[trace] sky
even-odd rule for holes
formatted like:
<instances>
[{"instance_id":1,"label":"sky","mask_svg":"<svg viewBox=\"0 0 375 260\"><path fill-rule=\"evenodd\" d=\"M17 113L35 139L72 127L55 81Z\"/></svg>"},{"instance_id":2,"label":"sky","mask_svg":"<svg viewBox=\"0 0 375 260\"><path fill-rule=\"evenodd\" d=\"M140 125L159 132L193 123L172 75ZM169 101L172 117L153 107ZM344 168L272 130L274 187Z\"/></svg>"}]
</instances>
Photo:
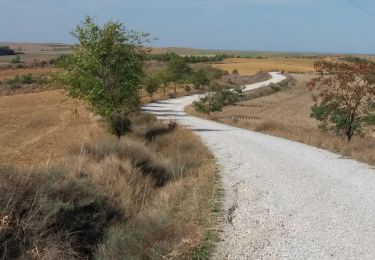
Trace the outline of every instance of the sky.
<instances>
[{"instance_id":1,"label":"sky","mask_svg":"<svg viewBox=\"0 0 375 260\"><path fill-rule=\"evenodd\" d=\"M90 15L101 24L108 20L123 22L127 28L149 33L159 39L150 44L155 47L184 47L229 50L249 50L299 52L369 53L375 54L375 0L369 0L185 0L0 0L0 42L8 41L15 42L53 42L74 43L75 39L69 34L86 15Z\"/></svg>"}]
</instances>

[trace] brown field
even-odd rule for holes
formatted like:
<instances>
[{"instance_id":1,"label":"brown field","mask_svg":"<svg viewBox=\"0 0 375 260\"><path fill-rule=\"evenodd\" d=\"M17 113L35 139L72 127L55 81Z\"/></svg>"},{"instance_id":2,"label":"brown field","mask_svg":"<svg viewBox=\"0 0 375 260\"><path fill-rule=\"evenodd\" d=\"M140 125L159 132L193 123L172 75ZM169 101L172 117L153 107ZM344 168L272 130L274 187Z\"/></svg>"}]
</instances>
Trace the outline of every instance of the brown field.
<instances>
[{"instance_id":1,"label":"brown field","mask_svg":"<svg viewBox=\"0 0 375 260\"><path fill-rule=\"evenodd\" d=\"M339 153L345 156L349 157L375 165L375 138L374 133L370 128L365 138L354 137L349 148L345 137L338 137L333 134L323 132L318 129L318 122L314 119L310 118L310 108L313 104L311 93L307 90L306 85L307 81L313 77L311 75L293 74L293 76L297 81L297 85L285 90L274 94L247 101L240 102L235 106L228 106L224 108L222 112L215 112L210 115L211 118L228 124L277 136L304 143ZM196 113L190 107L189 112Z\"/></svg>"},{"instance_id":2,"label":"brown field","mask_svg":"<svg viewBox=\"0 0 375 260\"><path fill-rule=\"evenodd\" d=\"M35 258L34 248L37 243L43 242L43 251L38 255L38 259L71 259L82 253L79 246L88 242L80 236L79 240L74 239L77 233L64 229L59 230L59 240L52 240L56 233L52 228L57 218L51 212L63 212L67 204L77 209L65 222L74 221L81 216L78 204L90 201L103 216L119 216L114 220L104 217L99 222L95 212L85 217L85 221L103 225L100 235L91 226L85 225L85 232L91 232L97 239L89 241L84 253L96 255L100 259L122 259L125 254L130 259L151 258L156 255L163 256L163 259L191 259L191 254L198 255L200 259L207 259L212 250L218 227L221 207L216 163L213 157L197 136L187 129L178 127L173 131L146 141L145 132L156 127L165 126L149 115L139 115L133 119L136 125L135 130L120 140L114 137L109 136L91 113L87 111L83 102L78 102L68 97L60 90L31 93L0 97L0 183L0 203L6 215L15 212L23 212L13 218L21 221L10 221L11 231L21 236L22 240L28 242L22 245L15 239L4 245L0 244L0 258L11 259L4 248L11 248L14 254L19 253L26 259ZM59 196L65 196L64 204L56 203L47 211L39 212L40 198L48 195L47 191L52 191ZM26 205L27 212L19 210L18 205ZM82 190L91 192L89 200ZM143 167L136 165L141 158ZM106 201L111 201L111 208L107 207ZM98 239L105 233L105 240ZM160 188L158 178L163 182ZM16 168L7 168L7 164ZM48 180L53 180L48 187ZM7 244L18 245L11 247Z\"/></svg>"},{"instance_id":3,"label":"brown field","mask_svg":"<svg viewBox=\"0 0 375 260\"><path fill-rule=\"evenodd\" d=\"M82 103L76 102L69 98L60 91L55 90L35 93L13 95L0 97L0 164L9 164L25 166L32 166L45 164L50 160L54 160L62 158L66 156L71 146L76 145L84 141L93 133L101 131L91 114L87 111Z\"/></svg>"},{"instance_id":4,"label":"brown field","mask_svg":"<svg viewBox=\"0 0 375 260\"><path fill-rule=\"evenodd\" d=\"M257 59L255 58L237 58L227 59L221 64L216 64L212 65L213 67L224 70L230 72L236 69L243 75L252 75L260 71L280 71L284 70L286 72L297 72L299 73L314 72L313 64L317 59L307 58L290 58L280 57L278 58Z\"/></svg>"},{"instance_id":5,"label":"brown field","mask_svg":"<svg viewBox=\"0 0 375 260\"><path fill-rule=\"evenodd\" d=\"M0 80L3 80L12 79L16 76L26 75L30 74L35 75L42 75L50 73L54 71L54 68L48 67L44 68L37 68L17 69L12 69L0 70Z\"/></svg>"},{"instance_id":6,"label":"brown field","mask_svg":"<svg viewBox=\"0 0 375 260\"><path fill-rule=\"evenodd\" d=\"M8 46L13 49L19 51L27 52L44 51L52 51L56 50L69 48L70 46L66 44L60 43L33 43L13 42L0 42L0 45L3 45Z\"/></svg>"}]
</instances>

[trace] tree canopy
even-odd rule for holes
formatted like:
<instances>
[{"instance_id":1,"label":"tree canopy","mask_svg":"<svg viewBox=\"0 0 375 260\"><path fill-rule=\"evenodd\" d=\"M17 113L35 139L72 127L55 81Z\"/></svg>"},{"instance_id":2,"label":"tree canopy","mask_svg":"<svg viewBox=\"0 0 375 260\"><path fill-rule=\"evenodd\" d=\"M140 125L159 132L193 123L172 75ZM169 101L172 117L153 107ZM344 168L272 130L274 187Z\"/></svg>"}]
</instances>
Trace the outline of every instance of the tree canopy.
<instances>
[{"instance_id":1,"label":"tree canopy","mask_svg":"<svg viewBox=\"0 0 375 260\"><path fill-rule=\"evenodd\" d=\"M144 71L144 58L146 50L143 45L148 39L148 34L141 33L126 29L122 23L110 21L101 27L93 21L92 17L86 17L84 21L76 27L72 34L79 42L74 48L74 55L65 57L56 64L63 68L63 72L59 74L59 78L71 96L82 99L87 100L93 111L105 118L113 118L114 114L119 113L127 113L135 110L139 108L139 92Z\"/></svg>"},{"instance_id":2,"label":"tree canopy","mask_svg":"<svg viewBox=\"0 0 375 260\"><path fill-rule=\"evenodd\" d=\"M315 64L316 71L320 73L320 77L311 80L308 85L310 89L316 91L313 97L315 104L312 108L311 116L321 122L320 126L324 129L334 131L338 134L345 134L349 142L354 134L362 135L365 125L375 125L375 64L371 63L336 63L321 61Z\"/></svg>"}]
</instances>

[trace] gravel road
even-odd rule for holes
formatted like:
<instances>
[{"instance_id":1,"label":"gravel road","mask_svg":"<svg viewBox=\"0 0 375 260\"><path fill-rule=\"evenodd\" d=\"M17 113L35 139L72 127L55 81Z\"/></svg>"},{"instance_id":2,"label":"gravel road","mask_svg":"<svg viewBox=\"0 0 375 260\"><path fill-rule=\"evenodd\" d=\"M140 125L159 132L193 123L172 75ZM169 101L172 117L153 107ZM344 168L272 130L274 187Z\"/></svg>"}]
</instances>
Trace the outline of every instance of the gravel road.
<instances>
[{"instance_id":1,"label":"gravel road","mask_svg":"<svg viewBox=\"0 0 375 260\"><path fill-rule=\"evenodd\" d=\"M143 109L158 115L161 119L176 120L179 124L187 126L197 133L214 154L222 169L221 173L223 186L226 192L225 204L226 218L223 228L222 239L218 244L214 259L375 259L375 169L365 164L343 158L336 154L299 143L221 124L187 115L184 111L184 107L192 103L199 96L189 96L150 104ZM267 83L281 81L283 76L272 72L273 79ZM249 89L260 87L266 83L260 83L245 87Z\"/></svg>"}]
</instances>

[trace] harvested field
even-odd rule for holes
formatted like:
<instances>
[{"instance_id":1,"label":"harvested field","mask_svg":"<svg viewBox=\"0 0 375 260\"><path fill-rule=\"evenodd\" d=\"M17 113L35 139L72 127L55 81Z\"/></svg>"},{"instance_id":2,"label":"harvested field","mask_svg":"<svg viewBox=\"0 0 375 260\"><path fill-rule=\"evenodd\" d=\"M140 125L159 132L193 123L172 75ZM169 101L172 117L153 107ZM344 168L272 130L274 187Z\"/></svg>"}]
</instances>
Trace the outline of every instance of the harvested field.
<instances>
[{"instance_id":1,"label":"harvested field","mask_svg":"<svg viewBox=\"0 0 375 260\"><path fill-rule=\"evenodd\" d=\"M87 139L91 134L98 133L102 131L85 107L83 103L79 103L69 98L59 90L34 93L13 95L0 97L0 164L10 164L22 166L33 166L44 165L50 160L60 159L67 155L71 146L81 143Z\"/></svg>"},{"instance_id":2,"label":"harvested field","mask_svg":"<svg viewBox=\"0 0 375 260\"><path fill-rule=\"evenodd\" d=\"M44 68L37 68L17 69L12 69L0 70L0 80L2 80L13 79L15 76L20 75L18 76L31 74L34 75L42 75L47 74L54 71L54 68L48 67Z\"/></svg>"},{"instance_id":3,"label":"harvested field","mask_svg":"<svg viewBox=\"0 0 375 260\"><path fill-rule=\"evenodd\" d=\"M280 71L284 70L286 72L297 72L299 73L314 72L313 64L317 59L309 58L291 58L280 57L276 58L266 58L261 59L251 58L239 58L227 59L221 64L216 64L212 65L213 67L224 70L230 72L237 69L239 73L243 75L252 75L260 71Z\"/></svg>"}]
</instances>

